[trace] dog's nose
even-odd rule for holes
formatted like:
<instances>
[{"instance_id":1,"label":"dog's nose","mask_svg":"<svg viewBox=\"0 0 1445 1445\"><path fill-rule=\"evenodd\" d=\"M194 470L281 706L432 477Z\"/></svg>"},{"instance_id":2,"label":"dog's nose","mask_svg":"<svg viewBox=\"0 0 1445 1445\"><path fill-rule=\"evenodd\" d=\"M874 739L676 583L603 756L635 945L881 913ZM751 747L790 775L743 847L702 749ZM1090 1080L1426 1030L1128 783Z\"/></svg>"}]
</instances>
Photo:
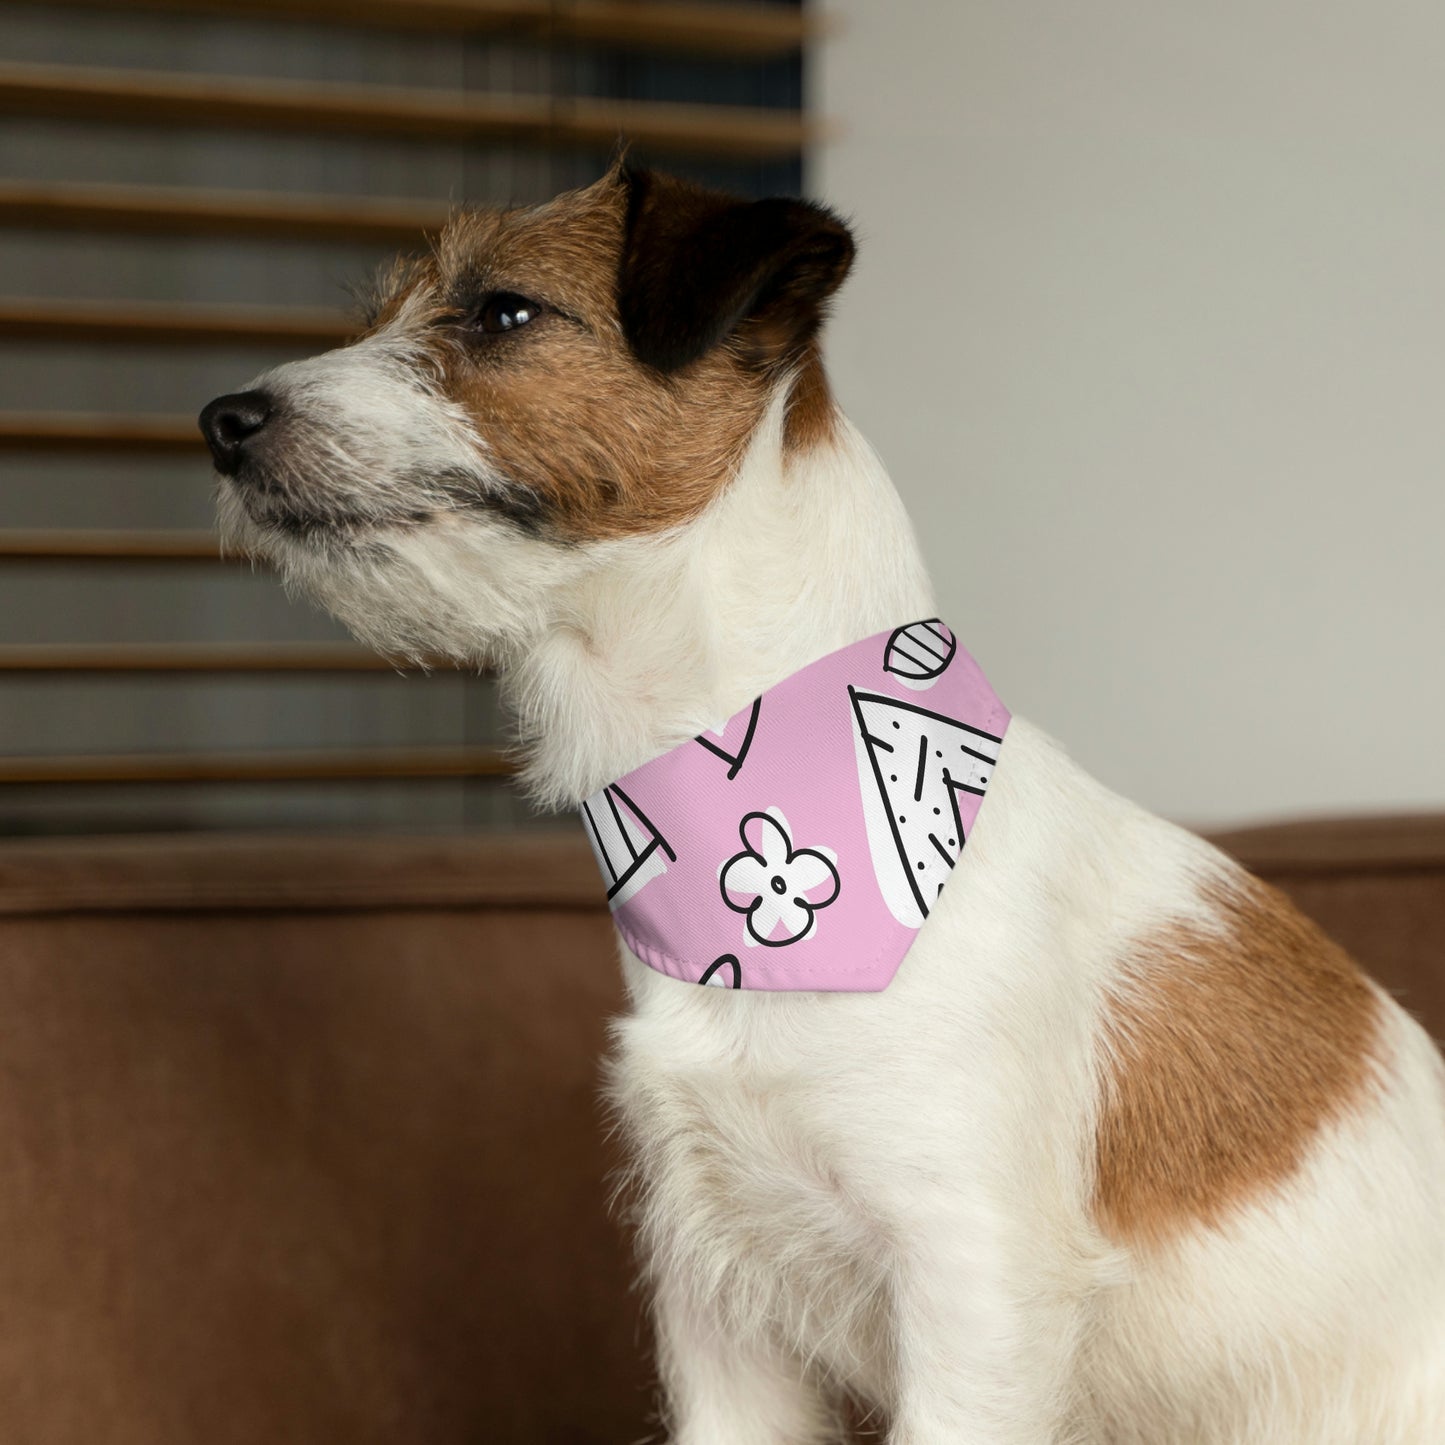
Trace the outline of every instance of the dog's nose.
<instances>
[{"instance_id":1,"label":"dog's nose","mask_svg":"<svg viewBox=\"0 0 1445 1445\"><path fill-rule=\"evenodd\" d=\"M212 401L200 413L199 424L218 470L225 475L232 475L239 469L247 442L264 428L272 413L272 398L261 390L223 395Z\"/></svg>"}]
</instances>

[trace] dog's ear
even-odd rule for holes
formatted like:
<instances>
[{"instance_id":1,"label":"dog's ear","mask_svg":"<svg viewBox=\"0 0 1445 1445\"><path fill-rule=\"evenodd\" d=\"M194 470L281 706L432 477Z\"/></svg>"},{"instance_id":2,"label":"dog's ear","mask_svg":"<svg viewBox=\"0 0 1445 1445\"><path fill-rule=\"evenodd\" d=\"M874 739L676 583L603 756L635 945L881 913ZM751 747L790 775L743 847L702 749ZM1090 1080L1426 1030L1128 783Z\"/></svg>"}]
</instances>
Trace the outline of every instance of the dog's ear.
<instances>
[{"instance_id":1,"label":"dog's ear","mask_svg":"<svg viewBox=\"0 0 1445 1445\"><path fill-rule=\"evenodd\" d=\"M678 371L732 336L748 363L766 367L785 363L800 354L823 320L828 299L848 274L855 248L847 225L823 207L785 197L747 202L658 173L624 167L618 177L627 190L627 209L618 283L619 316L626 339L639 360L663 373Z\"/></svg>"}]
</instances>

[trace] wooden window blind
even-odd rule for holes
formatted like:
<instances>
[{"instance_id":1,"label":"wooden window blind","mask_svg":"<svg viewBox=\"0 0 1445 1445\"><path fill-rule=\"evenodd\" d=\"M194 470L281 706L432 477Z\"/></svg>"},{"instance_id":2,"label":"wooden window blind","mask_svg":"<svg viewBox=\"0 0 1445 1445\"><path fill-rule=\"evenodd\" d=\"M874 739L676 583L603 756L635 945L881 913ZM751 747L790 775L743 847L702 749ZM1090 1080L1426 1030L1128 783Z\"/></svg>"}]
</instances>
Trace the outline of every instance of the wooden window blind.
<instances>
[{"instance_id":1,"label":"wooden window blind","mask_svg":"<svg viewBox=\"0 0 1445 1445\"><path fill-rule=\"evenodd\" d=\"M530 202L596 178L620 135L645 159L749 195L799 191L803 153L822 133L802 107L802 60L815 28L801 4L704 0L57 0L27 5L0 0L0 833L298 826L460 828L533 822L515 788L491 680L442 670L402 672L353 644L338 628L245 564L221 560L211 529L210 468L193 418L203 403L274 364L343 342L355 325L347 291L395 251L419 247L457 201Z\"/></svg>"}]
</instances>

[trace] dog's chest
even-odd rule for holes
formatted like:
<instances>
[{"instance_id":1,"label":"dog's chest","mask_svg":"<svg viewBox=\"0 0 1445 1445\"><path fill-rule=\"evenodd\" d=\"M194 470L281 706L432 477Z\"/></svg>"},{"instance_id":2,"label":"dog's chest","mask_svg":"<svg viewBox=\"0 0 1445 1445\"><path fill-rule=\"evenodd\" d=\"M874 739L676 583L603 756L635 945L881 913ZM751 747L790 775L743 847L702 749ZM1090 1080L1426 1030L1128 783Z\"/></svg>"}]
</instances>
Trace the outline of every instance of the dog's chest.
<instances>
[{"instance_id":1,"label":"dog's chest","mask_svg":"<svg viewBox=\"0 0 1445 1445\"><path fill-rule=\"evenodd\" d=\"M868 1208L863 1181L857 1177L843 1116L847 1107L825 1083L780 1058L706 1059L703 1051L680 1046L663 1020L642 1014L624 1021L613 1069L614 1098L626 1123L641 1186L642 1218L652 1256L660 1249L701 1286L736 1327L767 1333L837 1373L859 1380L875 1378L886 1323L882 1316L886 1239Z\"/></svg>"}]
</instances>

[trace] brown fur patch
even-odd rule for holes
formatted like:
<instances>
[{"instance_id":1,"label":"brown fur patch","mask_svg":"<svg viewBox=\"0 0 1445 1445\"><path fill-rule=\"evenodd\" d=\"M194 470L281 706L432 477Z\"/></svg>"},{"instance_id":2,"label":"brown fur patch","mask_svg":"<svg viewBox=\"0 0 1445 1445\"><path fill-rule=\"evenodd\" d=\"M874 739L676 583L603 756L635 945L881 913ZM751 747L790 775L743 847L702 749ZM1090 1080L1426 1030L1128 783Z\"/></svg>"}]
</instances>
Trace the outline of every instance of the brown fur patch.
<instances>
[{"instance_id":1,"label":"brown fur patch","mask_svg":"<svg viewBox=\"0 0 1445 1445\"><path fill-rule=\"evenodd\" d=\"M488 461L518 494L517 516L531 515L555 534L571 540L598 539L661 530L690 520L730 479L766 404L765 388L722 347L678 378L659 378L632 356L617 326L616 289L626 199L615 173L592 187L522 211L467 211L456 216L439 241L434 264L414 272L403 298L390 298L381 312L431 348L444 391L467 411L486 446ZM468 311L495 292L514 292L542 303L542 315L513 334L468 338L463 325Z\"/></svg>"},{"instance_id":2,"label":"brown fur patch","mask_svg":"<svg viewBox=\"0 0 1445 1445\"><path fill-rule=\"evenodd\" d=\"M787 407L784 442L787 449L796 452L807 451L833 440L838 415L836 406L816 343L811 342L798 369Z\"/></svg>"},{"instance_id":3,"label":"brown fur patch","mask_svg":"<svg viewBox=\"0 0 1445 1445\"><path fill-rule=\"evenodd\" d=\"M593 186L533 209L461 212L442 234L434 258L403 273L380 305L377 321L413 335L432 356L443 390L472 417L489 462L517 495L499 509L568 540L590 540L650 533L693 519L730 481L763 414L776 373L754 364L742 337L725 340L679 371L665 374L637 359L623 332L618 313L619 270L626 241L628 192L620 171ZM788 442L821 440L833 408L816 349L810 346L789 415ZM542 304L541 315L515 332L480 337L465 321L488 295L512 291Z\"/></svg>"},{"instance_id":4,"label":"brown fur patch","mask_svg":"<svg viewBox=\"0 0 1445 1445\"><path fill-rule=\"evenodd\" d=\"M1380 1023L1380 1002L1354 963L1275 890L1241 873L1236 884L1213 898L1220 929L1177 923L1137 947L1131 979L1116 992L1105 1025L1108 1051L1096 1141L1095 1214L1110 1235L1136 1243L1159 1243L1192 1224L1220 1225L1232 1209L1282 1184L1297 1170L1322 1126L1343 1116L1368 1093Z\"/></svg>"}]
</instances>

